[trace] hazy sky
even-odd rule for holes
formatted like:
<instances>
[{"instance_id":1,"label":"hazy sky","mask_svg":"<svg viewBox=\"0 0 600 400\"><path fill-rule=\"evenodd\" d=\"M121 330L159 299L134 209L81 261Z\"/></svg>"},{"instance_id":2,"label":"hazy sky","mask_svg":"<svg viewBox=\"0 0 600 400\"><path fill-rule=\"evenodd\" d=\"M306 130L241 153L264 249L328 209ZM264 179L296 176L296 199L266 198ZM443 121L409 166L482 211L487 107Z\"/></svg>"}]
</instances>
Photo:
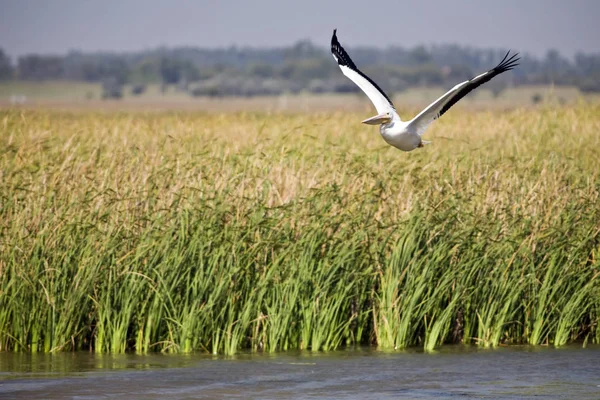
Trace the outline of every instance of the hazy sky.
<instances>
[{"instance_id":1,"label":"hazy sky","mask_svg":"<svg viewBox=\"0 0 600 400\"><path fill-rule=\"evenodd\" d=\"M393 44L409 47L419 44L457 43L479 47L503 47L542 55L550 48L556 48L569 57L577 51L600 52L600 0L427 0L423 1L391 0L350 0L338 1L316 0L216 0L212 1L152 0L0 0L0 46L13 57L29 52L64 53L69 50L138 50L165 45L169 46L188 45L206 47L217 47L234 45L269 46L289 45L305 37L322 46L328 45L333 28L337 28L340 41L346 46L371 45L383 47Z\"/></svg>"}]
</instances>

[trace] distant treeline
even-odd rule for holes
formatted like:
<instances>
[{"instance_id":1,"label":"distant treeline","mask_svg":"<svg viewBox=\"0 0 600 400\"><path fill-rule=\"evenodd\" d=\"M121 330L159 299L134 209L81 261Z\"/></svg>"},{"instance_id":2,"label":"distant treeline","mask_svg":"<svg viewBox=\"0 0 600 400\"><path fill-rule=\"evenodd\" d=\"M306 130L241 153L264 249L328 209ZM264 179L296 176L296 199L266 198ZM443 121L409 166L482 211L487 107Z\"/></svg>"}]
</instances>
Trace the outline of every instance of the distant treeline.
<instances>
[{"instance_id":1,"label":"distant treeline","mask_svg":"<svg viewBox=\"0 0 600 400\"><path fill-rule=\"evenodd\" d=\"M239 96L272 95L304 91L317 92L353 92L359 89L341 75L327 49L319 47L308 41L301 41L289 47L264 49L235 47L216 49L206 49L190 47L167 48L127 53L87 53L72 51L65 55L46 55L32 54L19 57L14 64L0 48L0 79L39 80L65 80L103 83L105 96L120 98L124 84L132 85L132 94L142 94L147 84L177 85L194 96ZM390 93L397 92L415 86L451 85L492 67L503 58L506 50L494 49L478 49L455 45L435 45L430 47L420 46L410 49L395 46L384 49L365 47L348 49L354 60L362 69ZM541 84L575 85L585 92L600 92L600 54L577 53L572 61L555 50L549 50L542 59L523 54L520 66L511 74L507 74L487 85L497 94L508 85Z\"/></svg>"}]
</instances>

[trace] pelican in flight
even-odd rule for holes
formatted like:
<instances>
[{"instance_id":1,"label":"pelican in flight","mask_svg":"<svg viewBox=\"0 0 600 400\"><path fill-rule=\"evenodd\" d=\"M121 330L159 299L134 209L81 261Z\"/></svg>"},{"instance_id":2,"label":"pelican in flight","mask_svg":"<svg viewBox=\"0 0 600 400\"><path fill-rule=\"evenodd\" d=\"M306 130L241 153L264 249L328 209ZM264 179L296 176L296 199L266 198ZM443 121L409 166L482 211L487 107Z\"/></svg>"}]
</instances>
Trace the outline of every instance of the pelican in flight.
<instances>
[{"instance_id":1,"label":"pelican in flight","mask_svg":"<svg viewBox=\"0 0 600 400\"><path fill-rule=\"evenodd\" d=\"M471 79L458 84L427 107L410 121L402 121L390 99L376 83L359 70L339 42L336 35L336 29L334 29L331 41L331 51L343 74L355 83L368 96L379 114L361 122L372 125L380 125L380 132L386 142L399 149L407 152L430 143L421 138L427 127L441 116L456 103L474 89L496 76L517 66L519 59L517 53L510 56L508 51L503 60L494 68Z\"/></svg>"}]
</instances>

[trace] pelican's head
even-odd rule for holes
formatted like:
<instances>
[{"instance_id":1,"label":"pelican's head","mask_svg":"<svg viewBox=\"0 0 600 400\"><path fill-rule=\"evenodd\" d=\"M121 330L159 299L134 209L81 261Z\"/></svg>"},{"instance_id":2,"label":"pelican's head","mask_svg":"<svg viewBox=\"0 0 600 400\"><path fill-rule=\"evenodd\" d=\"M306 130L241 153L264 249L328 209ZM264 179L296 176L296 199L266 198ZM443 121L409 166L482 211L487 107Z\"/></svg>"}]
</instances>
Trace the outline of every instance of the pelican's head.
<instances>
[{"instance_id":1,"label":"pelican's head","mask_svg":"<svg viewBox=\"0 0 600 400\"><path fill-rule=\"evenodd\" d=\"M391 112L388 111L373 117L363 120L362 123L366 124L375 125L386 124L392 121L393 117Z\"/></svg>"}]
</instances>

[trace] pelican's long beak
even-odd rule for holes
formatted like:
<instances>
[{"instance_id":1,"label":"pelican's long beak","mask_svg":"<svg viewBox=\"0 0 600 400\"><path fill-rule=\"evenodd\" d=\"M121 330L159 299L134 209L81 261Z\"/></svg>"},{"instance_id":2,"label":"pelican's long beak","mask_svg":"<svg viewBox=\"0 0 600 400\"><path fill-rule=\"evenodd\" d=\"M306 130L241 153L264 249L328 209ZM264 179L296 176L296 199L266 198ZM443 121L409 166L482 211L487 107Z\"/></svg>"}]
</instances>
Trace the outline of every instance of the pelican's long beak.
<instances>
[{"instance_id":1,"label":"pelican's long beak","mask_svg":"<svg viewBox=\"0 0 600 400\"><path fill-rule=\"evenodd\" d=\"M373 125L378 125L388 123L392 120L388 113L384 113L364 120L361 123Z\"/></svg>"}]
</instances>

